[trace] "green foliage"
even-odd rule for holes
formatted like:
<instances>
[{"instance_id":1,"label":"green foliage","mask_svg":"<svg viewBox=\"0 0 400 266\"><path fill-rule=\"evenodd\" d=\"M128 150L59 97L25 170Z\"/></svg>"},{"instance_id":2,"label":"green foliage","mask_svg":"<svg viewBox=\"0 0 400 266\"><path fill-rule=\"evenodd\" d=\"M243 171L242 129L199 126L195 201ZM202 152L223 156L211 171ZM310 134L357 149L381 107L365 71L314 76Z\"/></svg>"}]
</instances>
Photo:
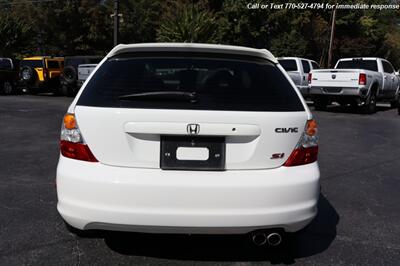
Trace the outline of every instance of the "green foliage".
<instances>
[{"instance_id":1,"label":"green foliage","mask_svg":"<svg viewBox=\"0 0 400 266\"><path fill-rule=\"evenodd\" d=\"M0 21L0 36L2 36L0 39L0 56L15 56L18 51L24 50L29 43L30 36L29 35L31 29L29 25L19 18L11 15L3 15Z\"/></svg>"},{"instance_id":2,"label":"green foliage","mask_svg":"<svg viewBox=\"0 0 400 266\"><path fill-rule=\"evenodd\" d=\"M159 27L160 21L160 14L163 12L162 7L162 1L134 0L136 1L121 1L121 5L122 23L120 23L120 43L125 43L154 42L156 38L156 32Z\"/></svg>"},{"instance_id":3,"label":"green foliage","mask_svg":"<svg viewBox=\"0 0 400 266\"><path fill-rule=\"evenodd\" d=\"M189 42L212 43L216 43L217 32L215 29L216 19L215 14L208 9L205 3L201 2L195 4L192 2L182 0L180 1L167 1L163 8L165 12L162 18L162 22L157 32L157 40L163 42Z\"/></svg>"}]
</instances>

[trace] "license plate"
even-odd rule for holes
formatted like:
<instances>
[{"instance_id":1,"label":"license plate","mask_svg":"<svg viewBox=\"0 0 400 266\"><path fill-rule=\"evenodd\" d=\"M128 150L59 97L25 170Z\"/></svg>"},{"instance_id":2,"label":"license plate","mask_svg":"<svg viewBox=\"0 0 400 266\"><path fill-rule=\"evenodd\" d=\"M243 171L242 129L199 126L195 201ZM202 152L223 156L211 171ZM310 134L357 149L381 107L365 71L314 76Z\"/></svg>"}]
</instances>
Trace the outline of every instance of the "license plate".
<instances>
[{"instance_id":1,"label":"license plate","mask_svg":"<svg viewBox=\"0 0 400 266\"><path fill-rule=\"evenodd\" d=\"M225 169L225 138L221 137L198 137L176 136L161 136L160 165L160 169L171 170L212 170L216 171Z\"/></svg>"}]
</instances>

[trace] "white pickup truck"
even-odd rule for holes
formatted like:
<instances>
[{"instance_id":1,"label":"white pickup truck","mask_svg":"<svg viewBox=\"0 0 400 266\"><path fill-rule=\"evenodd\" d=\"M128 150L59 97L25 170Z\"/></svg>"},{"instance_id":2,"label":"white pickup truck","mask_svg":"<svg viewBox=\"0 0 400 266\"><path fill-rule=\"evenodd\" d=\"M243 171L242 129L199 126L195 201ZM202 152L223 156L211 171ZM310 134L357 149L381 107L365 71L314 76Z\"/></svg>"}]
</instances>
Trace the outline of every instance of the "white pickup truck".
<instances>
[{"instance_id":1,"label":"white pickup truck","mask_svg":"<svg viewBox=\"0 0 400 266\"><path fill-rule=\"evenodd\" d=\"M376 101L389 101L394 108L399 102L399 90L400 82L399 73L395 71L391 63L384 59L378 58L343 58L338 61L334 69L328 69L312 70L309 75L309 81L310 95L315 105L315 109L322 110L326 108L326 106L332 102L337 102L342 105L349 104L363 108L364 113L374 113L376 109Z\"/></svg>"},{"instance_id":2,"label":"white pickup truck","mask_svg":"<svg viewBox=\"0 0 400 266\"><path fill-rule=\"evenodd\" d=\"M308 80L307 80L309 72L314 69L320 69L319 65L315 61L308 59L296 57L279 57L278 61L288 74L293 81L304 97L307 97L309 94Z\"/></svg>"}]
</instances>

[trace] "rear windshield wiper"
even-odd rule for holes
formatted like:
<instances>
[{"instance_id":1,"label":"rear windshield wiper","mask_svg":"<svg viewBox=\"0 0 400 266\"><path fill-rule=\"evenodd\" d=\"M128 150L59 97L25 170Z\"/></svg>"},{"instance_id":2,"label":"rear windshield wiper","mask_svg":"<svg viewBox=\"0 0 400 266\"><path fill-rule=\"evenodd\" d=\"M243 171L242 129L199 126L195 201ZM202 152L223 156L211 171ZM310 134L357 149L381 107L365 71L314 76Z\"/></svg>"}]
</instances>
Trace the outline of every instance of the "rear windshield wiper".
<instances>
[{"instance_id":1,"label":"rear windshield wiper","mask_svg":"<svg viewBox=\"0 0 400 266\"><path fill-rule=\"evenodd\" d=\"M172 91L155 91L151 92L148 92L136 93L118 96L118 99L123 100L151 100L155 99L166 100L180 100L189 101L193 103L197 102L197 96L196 92L173 91Z\"/></svg>"}]
</instances>

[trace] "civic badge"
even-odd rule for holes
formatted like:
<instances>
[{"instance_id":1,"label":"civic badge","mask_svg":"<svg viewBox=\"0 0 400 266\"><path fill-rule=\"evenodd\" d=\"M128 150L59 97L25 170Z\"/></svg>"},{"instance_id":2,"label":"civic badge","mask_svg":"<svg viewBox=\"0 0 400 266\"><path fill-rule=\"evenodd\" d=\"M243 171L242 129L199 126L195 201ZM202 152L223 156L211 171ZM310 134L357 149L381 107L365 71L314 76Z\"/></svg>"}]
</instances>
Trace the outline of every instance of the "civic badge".
<instances>
[{"instance_id":1,"label":"civic badge","mask_svg":"<svg viewBox=\"0 0 400 266\"><path fill-rule=\"evenodd\" d=\"M195 135L199 134L200 130L200 125L198 124L188 124L187 127L187 133L191 135Z\"/></svg>"}]
</instances>

